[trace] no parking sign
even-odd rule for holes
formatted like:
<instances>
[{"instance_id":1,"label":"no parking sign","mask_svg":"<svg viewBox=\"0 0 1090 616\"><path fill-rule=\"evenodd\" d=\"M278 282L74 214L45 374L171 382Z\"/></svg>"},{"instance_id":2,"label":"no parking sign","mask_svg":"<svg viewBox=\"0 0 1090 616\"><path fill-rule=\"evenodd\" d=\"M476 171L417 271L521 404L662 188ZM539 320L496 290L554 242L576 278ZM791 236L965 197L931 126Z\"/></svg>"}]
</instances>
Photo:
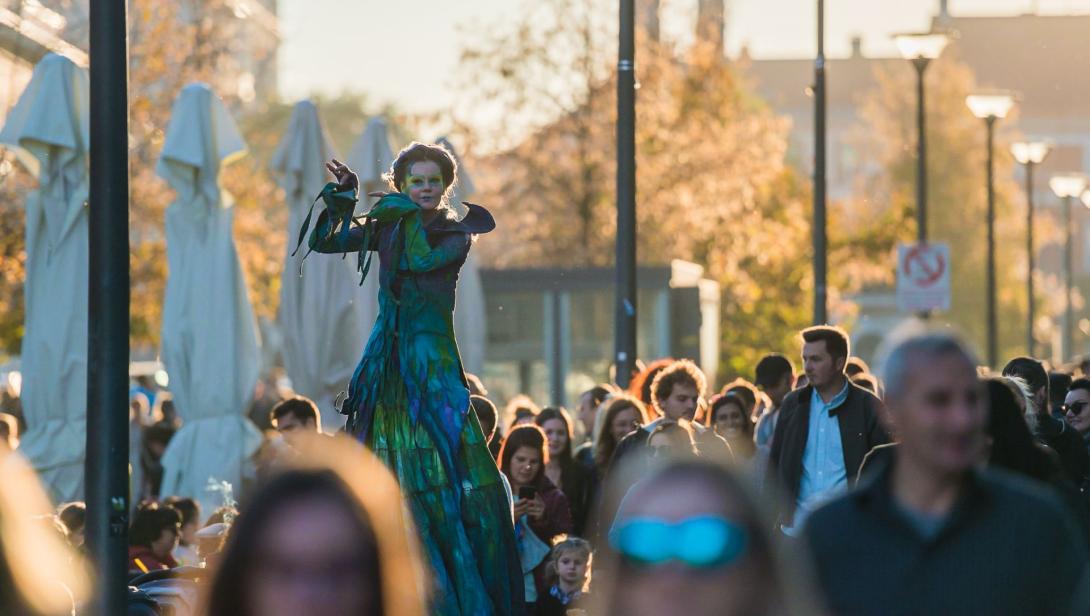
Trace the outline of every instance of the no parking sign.
<instances>
[{"instance_id":1,"label":"no parking sign","mask_svg":"<svg viewBox=\"0 0 1090 616\"><path fill-rule=\"evenodd\" d=\"M899 310L905 312L920 312L938 310L950 310L950 259L949 246L944 243L929 243L927 244L901 244L898 249L897 298Z\"/></svg>"}]
</instances>

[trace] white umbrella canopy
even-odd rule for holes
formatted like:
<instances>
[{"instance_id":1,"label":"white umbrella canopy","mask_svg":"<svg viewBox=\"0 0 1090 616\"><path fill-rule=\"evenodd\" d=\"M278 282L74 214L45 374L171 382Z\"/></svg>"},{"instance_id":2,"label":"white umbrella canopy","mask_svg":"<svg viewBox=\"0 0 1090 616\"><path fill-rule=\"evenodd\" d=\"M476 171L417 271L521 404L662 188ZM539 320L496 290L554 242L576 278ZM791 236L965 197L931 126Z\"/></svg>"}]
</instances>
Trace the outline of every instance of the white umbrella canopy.
<instances>
[{"instance_id":1,"label":"white umbrella canopy","mask_svg":"<svg viewBox=\"0 0 1090 616\"><path fill-rule=\"evenodd\" d=\"M165 215L169 273L164 304L161 351L176 409L184 424L171 441L162 459L164 470L161 494L194 497L208 510L216 506L220 498L207 490L208 480L227 481L239 488L247 461L260 445L261 435L244 414L252 398L258 374L259 349L256 326L232 234L233 207L231 197L220 189L219 176L221 168L245 153L246 146L222 101L204 84L192 84L184 88L175 103L156 171L178 194Z\"/></svg>"},{"instance_id":2,"label":"white umbrella canopy","mask_svg":"<svg viewBox=\"0 0 1090 616\"><path fill-rule=\"evenodd\" d=\"M369 192L389 190L382 176L391 166L394 158L389 141L387 123L380 117L375 117L369 120L363 133L353 146L345 161L357 174L360 182L361 195L356 214L360 215L367 212L375 200L365 196ZM370 274L360 289L357 311L365 332L371 332L378 315L378 275Z\"/></svg>"},{"instance_id":3,"label":"white umbrella canopy","mask_svg":"<svg viewBox=\"0 0 1090 616\"><path fill-rule=\"evenodd\" d=\"M85 441L87 348L88 224L86 201L88 196L87 150L89 141L88 73L63 56L49 53L36 67L30 82L9 115L0 135L0 143L14 147L19 160L38 177L39 187L26 198L26 230L25 331L22 343L22 402L27 428L19 447L58 501L82 499Z\"/></svg>"},{"instance_id":4,"label":"white umbrella canopy","mask_svg":"<svg viewBox=\"0 0 1090 616\"><path fill-rule=\"evenodd\" d=\"M304 100L294 107L288 130L273 156L270 166L284 190L290 212L278 318L283 339L283 353L287 371L295 391L314 400L320 408L324 427L332 431L343 426L344 421L334 408L335 397L346 388L361 355L368 331L362 323L357 304L362 300L356 259L321 258L309 260L304 271L300 269L305 247L295 257L291 256L298 232L318 192L329 178L323 163L336 156L313 103Z\"/></svg>"},{"instance_id":5,"label":"white umbrella canopy","mask_svg":"<svg viewBox=\"0 0 1090 616\"><path fill-rule=\"evenodd\" d=\"M456 292L456 307L454 318L456 336L465 371L480 375L483 370L485 357L486 335L485 301L476 252L472 248L461 271L459 282ZM436 141L455 156L458 166L458 180L451 197L451 204L460 218L465 216L468 210L462 202L469 200L476 189L470 176L452 144L444 136Z\"/></svg>"}]
</instances>

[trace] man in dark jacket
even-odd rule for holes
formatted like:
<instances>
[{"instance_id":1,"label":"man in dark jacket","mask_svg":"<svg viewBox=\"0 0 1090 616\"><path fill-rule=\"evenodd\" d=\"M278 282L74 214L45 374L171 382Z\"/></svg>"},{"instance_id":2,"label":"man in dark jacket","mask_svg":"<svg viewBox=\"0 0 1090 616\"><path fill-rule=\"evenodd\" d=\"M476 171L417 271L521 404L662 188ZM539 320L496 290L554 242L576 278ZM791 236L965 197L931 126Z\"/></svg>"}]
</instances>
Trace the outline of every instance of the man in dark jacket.
<instances>
[{"instance_id":1,"label":"man in dark jacket","mask_svg":"<svg viewBox=\"0 0 1090 616\"><path fill-rule=\"evenodd\" d=\"M881 422L882 406L880 400L871 393L850 383L844 372L850 349L848 336L841 328L819 325L802 331L803 347L802 358L809 385L788 395L783 402L770 449L768 481L778 481L784 498L778 516L779 525L786 535L795 536L807 514L819 505L846 490L854 481L864 457L873 447L889 442L889 434Z\"/></svg>"},{"instance_id":2,"label":"man in dark jacket","mask_svg":"<svg viewBox=\"0 0 1090 616\"><path fill-rule=\"evenodd\" d=\"M1087 549L1056 497L1039 485L998 471L978 470L984 447L987 410L974 359L958 340L946 334L931 334L907 340L894 350L886 362L886 405L900 442L879 473L868 473L857 489L813 512L803 530L831 613L864 615L953 614L986 614L993 616L1032 614L1087 614Z\"/></svg>"},{"instance_id":3,"label":"man in dark jacket","mask_svg":"<svg viewBox=\"0 0 1090 616\"><path fill-rule=\"evenodd\" d=\"M1053 416L1050 406L1050 381L1044 366L1037 360L1027 357L1018 357L1010 361L1003 369L1003 375L1021 378L1026 382L1032 392L1034 409L1036 420L1033 424L1035 437L1056 452L1067 477L1075 487L1082 485L1090 469L1090 457L1080 434L1065 423L1063 419Z\"/></svg>"}]
</instances>

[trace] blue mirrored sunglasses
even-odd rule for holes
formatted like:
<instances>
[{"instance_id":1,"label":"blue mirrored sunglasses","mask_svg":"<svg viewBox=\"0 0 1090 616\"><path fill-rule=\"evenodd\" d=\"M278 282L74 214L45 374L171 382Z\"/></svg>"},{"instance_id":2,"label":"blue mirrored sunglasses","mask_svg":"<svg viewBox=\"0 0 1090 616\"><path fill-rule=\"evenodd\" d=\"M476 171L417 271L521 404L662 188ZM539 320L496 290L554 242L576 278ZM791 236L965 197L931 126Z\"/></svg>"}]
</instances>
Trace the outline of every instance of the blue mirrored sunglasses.
<instances>
[{"instance_id":1,"label":"blue mirrored sunglasses","mask_svg":"<svg viewBox=\"0 0 1090 616\"><path fill-rule=\"evenodd\" d=\"M674 522L653 518L629 518L616 522L609 533L609 540L612 547L626 559L643 565L661 565L673 560L694 568L715 568L732 564L744 553L747 542L746 530L726 518L714 516L697 516Z\"/></svg>"}]
</instances>

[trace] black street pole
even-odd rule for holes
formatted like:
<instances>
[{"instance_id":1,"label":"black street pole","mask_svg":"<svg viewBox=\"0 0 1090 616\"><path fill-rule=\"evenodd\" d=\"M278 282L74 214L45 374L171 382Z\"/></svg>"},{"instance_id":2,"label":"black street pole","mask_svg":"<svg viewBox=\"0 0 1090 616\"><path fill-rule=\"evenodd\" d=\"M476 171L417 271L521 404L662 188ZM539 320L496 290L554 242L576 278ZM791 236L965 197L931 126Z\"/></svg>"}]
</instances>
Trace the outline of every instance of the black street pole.
<instances>
[{"instance_id":1,"label":"black street pole","mask_svg":"<svg viewBox=\"0 0 1090 616\"><path fill-rule=\"evenodd\" d=\"M917 72L917 168L916 195L917 239L918 244L924 245L928 243L927 180L925 88L924 84L925 72L930 60L923 57L918 57L911 61ZM916 314L922 320L930 319L930 312L925 309Z\"/></svg>"},{"instance_id":2,"label":"black street pole","mask_svg":"<svg viewBox=\"0 0 1090 616\"><path fill-rule=\"evenodd\" d=\"M125 613L127 592L128 444L129 303L130 299L128 209L129 202L128 113L127 93L128 76L126 0L91 0L89 11L90 76L89 211L89 298L87 430L85 469L87 515L86 542L95 567L97 592L88 612L95 616L114 616Z\"/></svg>"},{"instance_id":3,"label":"black street pole","mask_svg":"<svg viewBox=\"0 0 1090 616\"><path fill-rule=\"evenodd\" d=\"M618 77L617 162L617 218L616 261L615 350L616 381L619 386L627 388L636 360L637 307L636 262L636 201L635 102L635 29L634 0L620 0L620 15Z\"/></svg>"},{"instance_id":4,"label":"black street pole","mask_svg":"<svg viewBox=\"0 0 1090 616\"><path fill-rule=\"evenodd\" d=\"M826 184L827 180L826 161L826 99L825 76L824 31L824 0L817 0L817 55L815 61L815 71L813 92L815 109L814 126L815 130L813 216L813 262L814 290L813 323L819 325L828 323L827 304L827 209Z\"/></svg>"},{"instance_id":5,"label":"black street pole","mask_svg":"<svg viewBox=\"0 0 1090 616\"><path fill-rule=\"evenodd\" d=\"M988 366L992 368L996 367L998 359L996 277L995 212L994 177L994 129L997 118L989 115L986 119L987 133L987 348Z\"/></svg>"},{"instance_id":6,"label":"black street pole","mask_svg":"<svg viewBox=\"0 0 1090 616\"><path fill-rule=\"evenodd\" d=\"M1034 235L1034 221L1033 172L1035 163L1031 160L1025 164L1025 173L1027 208L1027 321L1027 355L1035 358L1035 338L1034 334L1035 308L1034 274L1035 270Z\"/></svg>"},{"instance_id":7,"label":"black street pole","mask_svg":"<svg viewBox=\"0 0 1090 616\"><path fill-rule=\"evenodd\" d=\"M1072 196L1064 197L1064 217L1065 239L1064 255L1065 299L1065 312L1063 328L1063 353L1060 361L1065 361L1072 357L1073 335L1073 316L1072 297L1073 283L1072 264L1073 254L1072 213Z\"/></svg>"},{"instance_id":8,"label":"black street pole","mask_svg":"<svg viewBox=\"0 0 1090 616\"><path fill-rule=\"evenodd\" d=\"M925 97L924 78L926 69L930 61L926 58L921 57L911 60L917 72L917 129L918 133L916 198L917 210L917 236L919 244L926 244L928 239L927 220L927 185Z\"/></svg>"}]
</instances>

